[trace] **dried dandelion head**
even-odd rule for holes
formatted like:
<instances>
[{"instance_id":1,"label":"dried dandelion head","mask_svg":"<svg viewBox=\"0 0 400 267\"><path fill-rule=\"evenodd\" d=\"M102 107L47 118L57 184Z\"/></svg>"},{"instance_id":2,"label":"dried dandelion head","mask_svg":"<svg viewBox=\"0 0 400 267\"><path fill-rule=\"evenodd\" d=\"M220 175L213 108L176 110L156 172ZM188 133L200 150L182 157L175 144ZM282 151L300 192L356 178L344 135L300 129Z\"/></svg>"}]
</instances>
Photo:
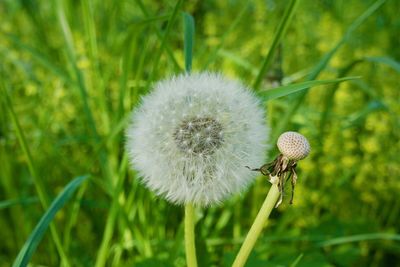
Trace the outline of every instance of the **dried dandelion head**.
<instances>
[{"instance_id":1,"label":"dried dandelion head","mask_svg":"<svg viewBox=\"0 0 400 267\"><path fill-rule=\"evenodd\" d=\"M311 148L307 139L302 135L296 132L288 131L280 135L277 142L278 149L281 152L274 161L265 164L258 168L252 169L248 167L251 171L260 171L263 175L268 176L271 183L278 185L281 194L276 206L277 207L281 204L283 199L285 182L290 179L292 187L292 193L290 201L291 205L293 203L294 191L298 176L296 172L297 162L305 158L309 155Z\"/></svg>"},{"instance_id":2,"label":"dried dandelion head","mask_svg":"<svg viewBox=\"0 0 400 267\"><path fill-rule=\"evenodd\" d=\"M290 160L297 161L306 158L310 152L310 145L307 139L302 135L296 132L289 131L280 135L278 139L277 144L278 148L282 155L286 156Z\"/></svg>"},{"instance_id":3,"label":"dried dandelion head","mask_svg":"<svg viewBox=\"0 0 400 267\"><path fill-rule=\"evenodd\" d=\"M210 73L183 74L157 83L151 93L143 98L140 106L133 112L132 121L126 132L127 141L126 146L132 166L138 171L142 182L150 189L173 203L180 204L192 203L203 206L220 202L232 194L242 191L252 180L255 176L243 167L246 163L262 163L264 157L268 132L265 122L263 111L254 95L245 87L239 83L225 79L221 75Z\"/></svg>"}]
</instances>

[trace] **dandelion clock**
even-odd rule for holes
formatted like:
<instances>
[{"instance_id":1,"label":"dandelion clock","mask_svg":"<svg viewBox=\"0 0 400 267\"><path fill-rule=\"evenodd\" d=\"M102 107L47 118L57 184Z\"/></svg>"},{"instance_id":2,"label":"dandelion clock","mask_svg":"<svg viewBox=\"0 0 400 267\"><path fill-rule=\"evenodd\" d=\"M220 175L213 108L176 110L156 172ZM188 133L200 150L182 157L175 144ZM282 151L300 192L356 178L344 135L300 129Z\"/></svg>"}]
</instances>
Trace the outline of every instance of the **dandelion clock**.
<instances>
[{"instance_id":1,"label":"dandelion clock","mask_svg":"<svg viewBox=\"0 0 400 267\"><path fill-rule=\"evenodd\" d=\"M264 114L259 102L249 89L237 82L229 80L218 74L208 73L183 74L156 83L153 89L147 96L143 97L141 103L133 113L131 122L126 131L127 142L126 147L132 167L138 171L141 180L150 190L176 204L191 204L205 206L220 202L228 197L245 189L255 176L245 166L249 164L261 164L264 160L268 130L265 124Z\"/></svg>"}]
</instances>

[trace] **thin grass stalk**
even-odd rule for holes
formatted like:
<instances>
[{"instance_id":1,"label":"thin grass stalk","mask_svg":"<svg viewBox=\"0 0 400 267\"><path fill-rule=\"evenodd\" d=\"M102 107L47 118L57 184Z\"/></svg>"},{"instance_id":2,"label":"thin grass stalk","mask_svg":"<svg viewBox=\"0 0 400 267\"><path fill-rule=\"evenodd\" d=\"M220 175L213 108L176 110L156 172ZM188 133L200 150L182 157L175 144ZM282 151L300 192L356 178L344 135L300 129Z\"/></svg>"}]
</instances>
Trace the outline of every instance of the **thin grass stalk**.
<instances>
[{"instance_id":1,"label":"thin grass stalk","mask_svg":"<svg viewBox=\"0 0 400 267\"><path fill-rule=\"evenodd\" d=\"M165 48L168 55L176 70L180 70L181 69L178 63L173 54L173 52L169 46L167 45ZM144 15L145 15L146 19L153 20L145 6L141 0L136 0L136 2ZM159 29L159 28L156 27L155 24L150 24L153 29L154 29L158 39L161 41L163 40L163 36ZM165 16L169 19L171 18L172 14Z\"/></svg>"},{"instance_id":2,"label":"thin grass stalk","mask_svg":"<svg viewBox=\"0 0 400 267\"><path fill-rule=\"evenodd\" d=\"M183 3L183 0L178 0L174 8L170 18L168 21L165 32L163 36L161 41L161 45L155 56L155 60L149 81L148 86L153 81L156 73L159 69L159 64L162 53L164 50L166 46L167 40L170 34L172 26L179 12L178 11L180 10Z\"/></svg>"},{"instance_id":3,"label":"thin grass stalk","mask_svg":"<svg viewBox=\"0 0 400 267\"><path fill-rule=\"evenodd\" d=\"M17 50L17 48L22 51L26 52L32 56L32 59L40 65L52 73L65 82L72 86L76 86L76 83L63 68L60 67L53 63L51 59L44 54L33 47L29 45L24 43L16 36L12 34L5 33L1 35L12 43L14 48Z\"/></svg>"},{"instance_id":4,"label":"thin grass stalk","mask_svg":"<svg viewBox=\"0 0 400 267\"><path fill-rule=\"evenodd\" d=\"M323 112L322 112L320 117L319 134L321 136L323 136L325 132L325 128L329 117L334 106L335 94L340 85L339 83L334 85L333 85L325 97L324 104ZM355 60L340 70L337 76L339 78L345 76L358 64L362 62L362 60ZM321 142L323 142L324 141L322 137ZM323 147L323 144L321 144L320 147Z\"/></svg>"},{"instance_id":5,"label":"thin grass stalk","mask_svg":"<svg viewBox=\"0 0 400 267\"><path fill-rule=\"evenodd\" d=\"M28 214L25 210L26 206L37 201L36 197L26 198L20 198L20 189L12 174L10 163L13 161L9 158L15 157L15 154L10 155L4 146L0 146L0 178L1 176L0 186L4 190L2 195L5 200L0 200L0 211L5 208L10 207L10 223L15 229L19 229L18 234L15 234L15 243L14 245L16 251L22 246L32 227L27 219ZM3 132L1 127L6 125L6 118L7 112L5 106L0 103L0 131ZM1 92L0 97L2 97Z\"/></svg>"},{"instance_id":6,"label":"thin grass stalk","mask_svg":"<svg viewBox=\"0 0 400 267\"><path fill-rule=\"evenodd\" d=\"M223 46L227 38L232 34L233 30L237 27L244 17L244 15L248 10L250 5L250 1L244 5L244 6L240 8L241 10L239 14L236 17L227 30L224 30L223 34L220 39L220 41L213 51L211 53L203 67L204 70L207 70L209 65L213 62L214 62L217 57L219 52Z\"/></svg>"},{"instance_id":7,"label":"thin grass stalk","mask_svg":"<svg viewBox=\"0 0 400 267\"><path fill-rule=\"evenodd\" d=\"M314 68L310 74L307 80L310 81L316 79L319 75L326 67L332 58L341 47L345 44L355 30L368 18L380 7L385 3L385 0L381 0L376 2L372 5L360 16L351 24L343 36L329 52L325 54L322 58ZM280 119L278 125L275 126L271 138L271 142L275 143L280 133L286 129L289 124L291 119L296 112L304 102L304 100L309 90L306 90L298 94L298 96L294 103L291 104L282 119Z\"/></svg>"},{"instance_id":8,"label":"thin grass stalk","mask_svg":"<svg viewBox=\"0 0 400 267\"><path fill-rule=\"evenodd\" d=\"M105 89L104 80L103 76L100 69L99 55L99 51L97 43L96 28L94 16L94 8L92 0L83 0L82 3L82 16L84 24L85 34L87 37L87 41L89 44L89 56L91 64L90 65L91 74L87 80L90 85L88 88L96 88L96 92L101 92L100 95L102 112L100 112L103 124L106 131L109 131L110 125L110 120L108 116L109 111L107 107L107 93Z\"/></svg>"},{"instance_id":9,"label":"thin grass stalk","mask_svg":"<svg viewBox=\"0 0 400 267\"><path fill-rule=\"evenodd\" d=\"M77 193L76 197L71 210L69 214L67 222L65 228L63 238L64 236L63 243L64 247L67 253L69 253L69 251L71 240L71 233L73 228L76 224L78 219L79 212L81 207L81 203L84 195L88 187L88 183L84 183L79 189Z\"/></svg>"},{"instance_id":10,"label":"thin grass stalk","mask_svg":"<svg viewBox=\"0 0 400 267\"><path fill-rule=\"evenodd\" d=\"M73 40L71 31L66 18L62 4L60 0L58 0L55 7L57 16L63 35L66 45L66 50L68 59L72 67L77 80L78 86L81 96L83 103L84 112L86 116L89 126L96 140L98 140L99 137L95 123L94 117L89 105L88 100L87 90L83 76L81 72L76 64L76 56L73 44Z\"/></svg>"},{"instance_id":11,"label":"thin grass stalk","mask_svg":"<svg viewBox=\"0 0 400 267\"><path fill-rule=\"evenodd\" d=\"M303 257L304 255L302 252L289 267L296 267Z\"/></svg>"},{"instance_id":12,"label":"thin grass stalk","mask_svg":"<svg viewBox=\"0 0 400 267\"><path fill-rule=\"evenodd\" d=\"M298 2L297 0L291 0L290 4L287 7L283 16L282 20L281 20L276 33L274 37L273 42L270 48L261 68L253 85L254 90L258 90L265 75L271 63L276 50L284 35L287 29L287 28L291 21L297 6Z\"/></svg>"},{"instance_id":13,"label":"thin grass stalk","mask_svg":"<svg viewBox=\"0 0 400 267\"><path fill-rule=\"evenodd\" d=\"M81 183L89 177L87 175L77 177L68 183L64 188L52 202L48 209L45 212L24 244L18 254L13 263L12 267L27 267L32 257L46 232L49 226L53 221L55 216L58 212L68 201L71 197L74 192ZM61 262L61 266L64 266L65 263Z\"/></svg>"},{"instance_id":14,"label":"thin grass stalk","mask_svg":"<svg viewBox=\"0 0 400 267\"><path fill-rule=\"evenodd\" d=\"M113 121L119 121L123 117L124 109L124 105L126 102L126 98L128 99L132 98L130 96L126 97L126 95L128 92L128 80L129 74L132 70L132 66L134 61L134 50L138 51L137 46L138 42L134 42L134 38L137 38L136 34L137 30L130 35L126 38L125 45L125 49L121 59L121 77L119 80L119 91L118 106L115 118ZM115 126L115 122L112 128L116 127Z\"/></svg>"},{"instance_id":15,"label":"thin grass stalk","mask_svg":"<svg viewBox=\"0 0 400 267\"><path fill-rule=\"evenodd\" d=\"M109 246L111 239L113 235L115 223L120 209L119 199L121 194L123 194L123 186L126 176L124 172L120 172L117 179L117 184L115 185L113 197L111 207L107 219L102 241L97 255L95 266L97 267L101 267L105 266L108 256ZM125 153L121 162L120 169L123 169L127 161L127 157Z\"/></svg>"},{"instance_id":16,"label":"thin grass stalk","mask_svg":"<svg viewBox=\"0 0 400 267\"><path fill-rule=\"evenodd\" d=\"M76 52L75 52L73 39L70 27L66 18L64 10L62 0L57 0L55 4L55 10L57 17L66 45L66 50L67 58L72 68L73 72L77 81L77 85L83 104L83 110L92 136L95 141L95 145L99 143L101 139L97 129L96 123L93 114L89 104L89 98L85 81L84 76L82 72L77 65ZM98 159L100 163L101 172L105 178L105 188L113 188L113 182L116 178L111 169L110 164L109 156L106 150L103 149L98 152ZM105 98L103 98L100 105L105 112ZM103 183L103 179L99 182Z\"/></svg>"},{"instance_id":17,"label":"thin grass stalk","mask_svg":"<svg viewBox=\"0 0 400 267\"><path fill-rule=\"evenodd\" d=\"M48 209L50 204L48 196L44 185L41 180L37 174L36 168L33 162L33 159L30 151L24 134L21 127L17 116L13 108L11 100L5 88L3 88L3 92L5 96L5 103L9 112L16 131L18 140L26 158L28 167L30 173L37 192L39 197L40 202L44 210ZM62 244L61 239L55 226L53 222L50 225L51 235L60 257L62 266L66 266L67 267L71 266Z\"/></svg>"}]
</instances>

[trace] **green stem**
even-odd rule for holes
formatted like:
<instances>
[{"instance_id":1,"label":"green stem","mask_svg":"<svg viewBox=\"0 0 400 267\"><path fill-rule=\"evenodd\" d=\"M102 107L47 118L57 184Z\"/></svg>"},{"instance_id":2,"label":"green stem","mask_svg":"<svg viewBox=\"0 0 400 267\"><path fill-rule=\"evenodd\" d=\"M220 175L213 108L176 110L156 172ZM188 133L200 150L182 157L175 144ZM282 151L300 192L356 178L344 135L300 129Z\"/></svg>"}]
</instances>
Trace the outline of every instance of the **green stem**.
<instances>
[{"instance_id":1,"label":"green stem","mask_svg":"<svg viewBox=\"0 0 400 267\"><path fill-rule=\"evenodd\" d=\"M277 48L283 37L292 19L297 6L298 0L291 0L290 4L287 7L278 27L278 29L274 37L273 42L258 74L253 86L254 90L258 90L265 75L268 69L272 62L273 57Z\"/></svg>"},{"instance_id":2,"label":"green stem","mask_svg":"<svg viewBox=\"0 0 400 267\"><path fill-rule=\"evenodd\" d=\"M257 215L255 220L248 233L245 240L242 245L237 255L232 267L240 267L244 266L263 228L267 220L279 197L280 193L277 185L273 184L270 189L266 198L262 206Z\"/></svg>"},{"instance_id":3,"label":"green stem","mask_svg":"<svg viewBox=\"0 0 400 267\"><path fill-rule=\"evenodd\" d=\"M195 246L195 221L194 216L195 210L193 205L191 204L186 204L185 207L185 244L186 256L187 266L190 267L197 267L196 251Z\"/></svg>"}]
</instances>

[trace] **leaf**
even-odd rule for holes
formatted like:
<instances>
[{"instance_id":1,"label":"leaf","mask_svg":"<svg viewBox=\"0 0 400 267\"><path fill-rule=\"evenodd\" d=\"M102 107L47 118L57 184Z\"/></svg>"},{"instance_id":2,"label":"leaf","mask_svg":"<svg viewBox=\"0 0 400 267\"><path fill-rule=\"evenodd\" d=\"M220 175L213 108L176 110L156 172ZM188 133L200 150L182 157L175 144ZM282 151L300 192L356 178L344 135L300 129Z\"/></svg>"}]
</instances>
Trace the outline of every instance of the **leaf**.
<instances>
[{"instance_id":1,"label":"leaf","mask_svg":"<svg viewBox=\"0 0 400 267\"><path fill-rule=\"evenodd\" d=\"M267 90L258 92L256 93L263 99L261 100L266 101L278 98L292 94L315 86L331 84L338 83L351 80L357 79L360 77L346 77L342 78L326 80L320 80L308 81L300 83L293 84L282 86Z\"/></svg>"},{"instance_id":2,"label":"leaf","mask_svg":"<svg viewBox=\"0 0 400 267\"><path fill-rule=\"evenodd\" d=\"M160 21L162 22L169 19L171 15L172 14L163 14L165 15L161 15L143 18L139 17L138 18L134 18L130 21L127 23L126 27L130 26L134 27L146 25L151 23L160 22Z\"/></svg>"},{"instance_id":3,"label":"leaf","mask_svg":"<svg viewBox=\"0 0 400 267\"><path fill-rule=\"evenodd\" d=\"M183 0L177 0L170 17L167 23L166 28L162 36L161 40L161 44L159 49L155 54L155 60L153 63L153 69L147 83L146 87L147 89L150 85L153 80L154 82L154 78L156 74L159 69L159 64L162 54L164 50L167 46L167 41L171 33L172 26L174 23L179 10L180 10L183 3ZM140 0L136 1L140 2Z\"/></svg>"},{"instance_id":4,"label":"leaf","mask_svg":"<svg viewBox=\"0 0 400 267\"><path fill-rule=\"evenodd\" d=\"M75 75L78 89L81 97L82 98L83 108L89 126L91 130L95 140L98 141L99 135L97 131L96 124L89 102L88 89L82 71L78 68L77 57L77 53L74 44L72 32L69 24L66 17L64 7L62 1L56 1L55 9L65 45L65 50L69 63L72 68L73 75Z\"/></svg>"},{"instance_id":5,"label":"leaf","mask_svg":"<svg viewBox=\"0 0 400 267\"><path fill-rule=\"evenodd\" d=\"M13 264L13 267L27 266L32 256L43 237L49 225L57 213L65 204L71 197L74 192L79 186L79 185L89 177L87 175L76 178L70 182L51 204L49 208L42 217L20 251Z\"/></svg>"},{"instance_id":6,"label":"leaf","mask_svg":"<svg viewBox=\"0 0 400 267\"><path fill-rule=\"evenodd\" d=\"M324 247L343 244L356 242L372 240L389 240L400 241L400 235L396 234L386 233L369 233L367 234L353 235L351 236L339 237L324 241L319 243L318 246L323 247Z\"/></svg>"},{"instance_id":7,"label":"leaf","mask_svg":"<svg viewBox=\"0 0 400 267\"><path fill-rule=\"evenodd\" d=\"M271 63L276 50L281 40L287 29L287 28L291 21L297 6L298 1L296 0L292 0L286 9L282 19L278 27L278 29L275 35L271 46L260 70L254 83L253 88L257 91L260 86L264 76L269 67Z\"/></svg>"},{"instance_id":8,"label":"leaf","mask_svg":"<svg viewBox=\"0 0 400 267\"><path fill-rule=\"evenodd\" d=\"M249 8L251 4L250 2L245 2L243 6L238 9L242 10L236 16L235 20L232 22L227 30L225 30L220 38L220 42L219 43L211 53L210 51L210 55L206 61L206 62L203 67L203 69L207 69L210 64L215 61L223 46L229 35L230 36L231 36L233 31L239 24L245 16L244 16L246 12Z\"/></svg>"},{"instance_id":9,"label":"leaf","mask_svg":"<svg viewBox=\"0 0 400 267\"><path fill-rule=\"evenodd\" d=\"M308 77L308 80L315 80L318 76L326 67L330 61L336 53L348 40L352 36L354 31L363 23L379 8L384 4L386 0L379 0L373 4L349 26L347 30L340 40L339 40L331 50L326 53L313 69ZM289 124L292 117L304 102L304 98L306 97L308 91L304 90L292 104L286 112L284 116L280 121L274 128L271 139L273 144L276 141L279 135L279 134L285 130Z\"/></svg>"},{"instance_id":10,"label":"leaf","mask_svg":"<svg viewBox=\"0 0 400 267\"><path fill-rule=\"evenodd\" d=\"M12 199L0 201L0 210L3 209L11 207L15 205L26 205L39 202L37 201L39 200L35 197L26 197L28 198Z\"/></svg>"},{"instance_id":11,"label":"leaf","mask_svg":"<svg viewBox=\"0 0 400 267\"><path fill-rule=\"evenodd\" d=\"M192 59L194 40L194 36L195 28L194 21L193 17L189 14L185 12L183 12L184 32L184 49L185 65L185 69L187 72L191 72L192 66Z\"/></svg>"},{"instance_id":12,"label":"leaf","mask_svg":"<svg viewBox=\"0 0 400 267\"><path fill-rule=\"evenodd\" d=\"M347 121L344 121L344 124L343 129L358 125L364 121L369 114L380 110L387 110L388 108L385 104L378 100L373 100L368 103L364 108L356 112L351 115L349 115Z\"/></svg>"},{"instance_id":13,"label":"leaf","mask_svg":"<svg viewBox=\"0 0 400 267\"><path fill-rule=\"evenodd\" d=\"M68 74L65 70L59 67L54 63L52 61L54 60L49 59L47 56L36 49L24 43L19 39L15 36L10 34L4 34L5 38L13 44L15 48L17 48L21 51L23 51L29 53L35 61L48 70L67 83L71 84L72 85L76 85L76 83Z\"/></svg>"},{"instance_id":14,"label":"leaf","mask_svg":"<svg viewBox=\"0 0 400 267\"><path fill-rule=\"evenodd\" d=\"M175 70L180 70L180 67L178 63L173 54L173 52L170 46L170 45L167 44L165 47L167 54L171 62L173 63ZM155 17L152 17L146 7L141 0L135 0L136 3L146 19L149 20L153 20L151 19ZM157 38L161 41L163 40L163 35L160 30L156 25L155 23L150 23L151 28L152 27L156 34ZM170 13L166 19L169 20L172 16L174 14Z\"/></svg>"},{"instance_id":15,"label":"leaf","mask_svg":"<svg viewBox=\"0 0 400 267\"><path fill-rule=\"evenodd\" d=\"M49 199L44 185L42 181L38 175L37 168L34 163L24 132L21 127L17 115L14 110L13 105L9 96L5 85L1 82L5 80L0 78L0 86L5 97L0 99L4 101L6 106L9 111L10 115L16 131L17 138L25 156L27 161L28 168L30 173L38 195L41 204L44 209L48 208ZM54 243L56 247L62 263L66 266L70 266L67 256L61 244L60 238L57 230L54 224L50 224L50 230Z\"/></svg>"},{"instance_id":16,"label":"leaf","mask_svg":"<svg viewBox=\"0 0 400 267\"><path fill-rule=\"evenodd\" d=\"M303 257L304 255L305 254L301 253L290 266L291 267L296 267Z\"/></svg>"},{"instance_id":17,"label":"leaf","mask_svg":"<svg viewBox=\"0 0 400 267\"><path fill-rule=\"evenodd\" d=\"M319 62L311 73L308 79L312 80L316 78L325 68L336 53L350 38L355 30L362 24L379 8L384 4L386 0L379 0L373 4L361 15L355 20L352 23L348 28L345 33L342 37L329 52L327 52Z\"/></svg>"},{"instance_id":18,"label":"leaf","mask_svg":"<svg viewBox=\"0 0 400 267\"><path fill-rule=\"evenodd\" d=\"M387 57L366 57L365 60L368 61L372 62L381 63L385 64L389 66L398 72L400 72L400 63L391 58Z\"/></svg>"}]
</instances>

